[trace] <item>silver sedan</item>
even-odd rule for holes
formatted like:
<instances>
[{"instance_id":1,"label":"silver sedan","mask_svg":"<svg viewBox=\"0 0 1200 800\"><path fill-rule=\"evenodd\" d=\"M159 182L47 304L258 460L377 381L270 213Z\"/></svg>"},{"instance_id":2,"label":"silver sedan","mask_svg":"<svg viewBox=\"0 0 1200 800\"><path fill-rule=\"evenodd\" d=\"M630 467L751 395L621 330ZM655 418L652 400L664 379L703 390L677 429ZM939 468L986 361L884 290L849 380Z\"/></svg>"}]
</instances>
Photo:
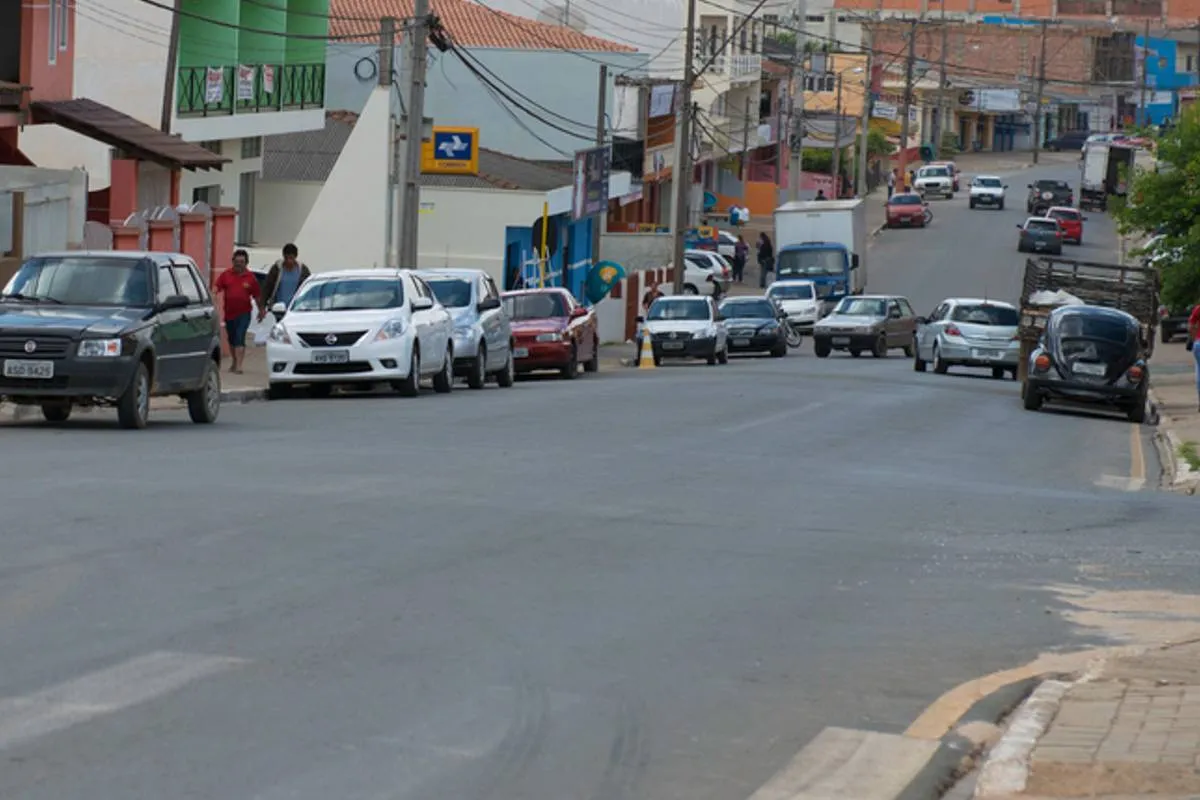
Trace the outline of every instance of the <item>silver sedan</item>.
<instances>
[{"instance_id":1,"label":"silver sedan","mask_svg":"<svg viewBox=\"0 0 1200 800\"><path fill-rule=\"evenodd\" d=\"M953 366L991 368L993 378L1003 378L1007 372L1016 380L1020 356L1020 343L1018 337L1019 310L1009 303L971 298L951 298L945 300L927 317L918 317L915 338L914 370L923 373L931 362L935 373L944 374Z\"/></svg>"}]
</instances>

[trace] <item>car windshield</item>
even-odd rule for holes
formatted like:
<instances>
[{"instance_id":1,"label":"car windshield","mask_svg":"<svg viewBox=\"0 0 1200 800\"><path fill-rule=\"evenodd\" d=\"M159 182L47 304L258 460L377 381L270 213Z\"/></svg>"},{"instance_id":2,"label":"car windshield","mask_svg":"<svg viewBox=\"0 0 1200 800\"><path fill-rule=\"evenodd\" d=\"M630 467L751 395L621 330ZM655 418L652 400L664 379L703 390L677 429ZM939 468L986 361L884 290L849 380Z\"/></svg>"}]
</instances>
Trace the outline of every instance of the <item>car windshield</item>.
<instances>
[{"instance_id":1,"label":"car windshield","mask_svg":"<svg viewBox=\"0 0 1200 800\"><path fill-rule=\"evenodd\" d=\"M850 297L842 299L834 313L841 315L877 317L883 317L887 314L885 310L886 304L883 299L876 299Z\"/></svg>"},{"instance_id":2,"label":"car windshield","mask_svg":"<svg viewBox=\"0 0 1200 800\"><path fill-rule=\"evenodd\" d=\"M567 307L564 297L557 292L519 294L507 295L502 298L503 306L511 320L530 320L567 317Z\"/></svg>"},{"instance_id":3,"label":"car windshield","mask_svg":"<svg viewBox=\"0 0 1200 800\"><path fill-rule=\"evenodd\" d=\"M812 299L814 295L813 286L810 284L800 283L802 284L790 284L778 285L771 287L768 291L768 296L777 300L799 300Z\"/></svg>"},{"instance_id":4,"label":"car windshield","mask_svg":"<svg viewBox=\"0 0 1200 800\"><path fill-rule=\"evenodd\" d=\"M789 276L840 276L844 273L845 256L843 251L823 249L789 249L778 254L777 275L781 278Z\"/></svg>"},{"instance_id":5,"label":"car windshield","mask_svg":"<svg viewBox=\"0 0 1200 800\"><path fill-rule=\"evenodd\" d=\"M1065 191L1069 190L1069 186L1065 181L1047 180L1038 180L1033 186L1039 191Z\"/></svg>"},{"instance_id":6,"label":"car windshield","mask_svg":"<svg viewBox=\"0 0 1200 800\"><path fill-rule=\"evenodd\" d=\"M730 318L752 318L765 319L774 318L778 313L772 301L761 299L754 300L740 300L727 302L721 305L721 315Z\"/></svg>"},{"instance_id":7,"label":"car windshield","mask_svg":"<svg viewBox=\"0 0 1200 800\"><path fill-rule=\"evenodd\" d=\"M977 178L973 183L976 187L995 188L1001 188L1003 183L997 178Z\"/></svg>"},{"instance_id":8,"label":"car windshield","mask_svg":"<svg viewBox=\"0 0 1200 800\"><path fill-rule=\"evenodd\" d=\"M1055 222L1048 220L1028 220L1026 224L1026 230L1038 232L1052 232L1056 231L1058 227Z\"/></svg>"},{"instance_id":9,"label":"car windshield","mask_svg":"<svg viewBox=\"0 0 1200 800\"><path fill-rule=\"evenodd\" d=\"M925 167L920 170L917 177L949 177L949 169L945 167Z\"/></svg>"},{"instance_id":10,"label":"car windshield","mask_svg":"<svg viewBox=\"0 0 1200 800\"><path fill-rule=\"evenodd\" d=\"M905 206L914 206L923 204L920 196L915 194L899 194L893 196L889 202L890 205Z\"/></svg>"},{"instance_id":11,"label":"car windshield","mask_svg":"<svg viewBox=\"0 0 1200 800\"><path fill-rule=\"evenodd\" d=\"M353 310L377 310L402 307L404 300L402 283L397 279L359 278L334 278L307 282L289 308L289 312L307 312Z\"/></svg>"},{"instance_id":12,"label":"car windshield","mask_svg":"<svg viewBox=\"0 0 1200 800\"><path fill-rule=\"evenodd\" d=\"M1060 340L1081 339L1096 340L1125 345L1131 337L1131 330L1123 320L1075 313L1063 315L1058 321L1057 330Z\"/></svg>"},{"instance_id":13,"label":"car windshield","mask_svg":"<svg viewBox=\"0 0 1200 800\"><path fill-rule=\"evenodd\" d=\"M707 300L686 300L664 299L659 298L651 307L647 316L648 321L682 320L691 321L704 321L710 318Z\"/></svg>"},{"instance_id":14,"label":"car windshield","mask_svg":"<svg viewBox=\"0 0 1200 800\"><path fill-rule=\"evenodd\" d=\"M55 304L80 305L148 307L153 305L153 293L150 280L151 263L144 259L83 255L56 257L36 257L26 261L11 279L3 291L4 297Z\"/></svg>"},{"instance_id":15,"label":"car windshield","mask_svg":"<svg viewBox=\"0 0 1200 800\"><path fill-rule=\"evenodd\" d=\"M1075 221L1080 219L1080 214L1078 211L1065 209L1055 209L1050 212L1049 216L1062 220Z\"/></svg>"},{"instance_id":16,"label":"car windshield","mask_svg":"<svg viewBox=\"0 0 1200 800\"><path fill-rule=\"evenodd\" d=\"M463 308L471 305L472 290L470 282L464 279L447 279L426 279L426 282L442 305L447 308Z\"/></svg>"},{"instance_id":17,"label":"car windshield","mask_svg":"<svg viewBox=\"0 0 1200 800\"><path fill-rule=\"evenodd\" d=\"M975 325L1016 327L1018 323L1018 312L1014 309L1001 306L978 304L980 305L962 305L956 306L951 316L952 321Z\"/></svg>"}]
</instances>

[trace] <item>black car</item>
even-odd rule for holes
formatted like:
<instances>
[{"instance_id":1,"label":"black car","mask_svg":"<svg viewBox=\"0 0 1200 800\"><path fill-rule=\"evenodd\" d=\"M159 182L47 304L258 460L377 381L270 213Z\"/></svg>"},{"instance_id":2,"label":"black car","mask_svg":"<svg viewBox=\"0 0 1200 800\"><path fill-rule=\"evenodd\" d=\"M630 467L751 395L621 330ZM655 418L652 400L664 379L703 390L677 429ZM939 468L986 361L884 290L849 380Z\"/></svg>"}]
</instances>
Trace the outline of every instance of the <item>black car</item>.
<instances>
[{"instance_id":1,"label":"black car","mask_svg":"<svg viewBox=\"0 0 1200 800\"><path fill-rule=\"evenodd\" d=\"M213 300L195 263L187 255L151 252L76 252L37 255L24 262L0 295L0 398L21 405L39 405L47 421L66 422L75 406L115 406L121 428L137 429L146 427L152 396L178 395L186 400L191 419L197 423L213 423L219 414L221 339Z\"/></svg>"},{"instance_id":2,"label":"black car","mask_svg":"<svg viewBox=\"0 0 1200 800\"><path fill-rule=\"evenodd\" d=\"M1081 150L1091 134L1090 131L1077 130L1064 132L1057 137L1046 142L1045 149L1052 151L1077 151Z\"/></svg>"},{"instance_id":3,"label":"black car","mask_svg":"<svg viewBox=\"0 0 1200 800\"><path fill-rule=\"evenodd\" d=\"M1067 181L1042 179L1027 185L1029 191L1027 199L1027 212L1036 216L1043 216L1051 207L1060 206L1070 207L1074 206L1073 191Z\"/></svg>"},{"instance_id":4,"label":"black car","mask_svg":"<svg viewBox=\"0 0 1200 800\"><path fill-rule=\"evenodd\" d=\"M1192 307L1184 306L1162 306L1159 310L1159 326L1161 341L1168 344L1177 336L1188 336L1188 323Z\"/></svg>"},{"instance_id":5,"label":"black car","mask_svg":"<svg viewBox=\"0 0 1200 800\"><path fill-rule=\"evenodd\" d=\"M751 297L728 298L720 306L720 312L725 321L728 339L729 352L768 352L774 357L784 357L788 351L787 338L786 315L774 301L766 297Z\"/></svg>"},{"instance_id":6,"label":"black car","mask_svg":"<svg viewBox=\"0 0 1200 800\"><path fill-rule=\"evenodd\" d=\"M1021 391L1025 410L1038 410L1045 402L1053 400L1105 405L1123 411L1131 422L1140 423L1145 420L1149 379L1149 371L1144 359L1145 345L1138 320L1124 311L1094 306L1063 306L1052 311L1048 317L1044 334L1029 358L1027 379Z\"/></svg>"}]
</instances>

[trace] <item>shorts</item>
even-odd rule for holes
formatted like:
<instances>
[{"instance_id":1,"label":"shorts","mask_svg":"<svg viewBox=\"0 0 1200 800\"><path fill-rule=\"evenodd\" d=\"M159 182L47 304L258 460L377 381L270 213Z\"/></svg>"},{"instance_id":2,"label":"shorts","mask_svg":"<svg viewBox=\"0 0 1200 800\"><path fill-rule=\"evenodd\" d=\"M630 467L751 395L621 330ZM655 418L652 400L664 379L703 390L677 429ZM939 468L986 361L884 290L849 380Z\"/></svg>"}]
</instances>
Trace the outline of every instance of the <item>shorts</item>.
<instances>
[{"instance_id":1,"label":"shorts","mask_svg":"<svg viewBox=\"0 0 1200 800\"><path fill-rule=\"evenodd\" d=\"M246 338L251 322L251 313L246 313L235 317L225 319L225 325L229 346L233 348L241 348L246 346Z\"/></svg>"}]
</instances>

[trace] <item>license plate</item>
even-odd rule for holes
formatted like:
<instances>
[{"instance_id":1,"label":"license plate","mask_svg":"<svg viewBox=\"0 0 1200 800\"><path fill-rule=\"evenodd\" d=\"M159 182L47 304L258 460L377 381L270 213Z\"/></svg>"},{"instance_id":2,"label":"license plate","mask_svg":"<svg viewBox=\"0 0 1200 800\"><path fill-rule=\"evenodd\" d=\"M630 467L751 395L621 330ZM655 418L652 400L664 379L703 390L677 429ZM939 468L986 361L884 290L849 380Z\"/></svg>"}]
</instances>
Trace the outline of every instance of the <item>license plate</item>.
<instances>
[{"instance_id":1,"label":"license plate","mask_svg":"<svg viewBox=\"0 0 1200 800\"><path fill-rule=\"evenodd\" d=\"M837 345L848 345L850 341L849 337L832 337L832 344Z\"/></svg>"},{"instance_id":2,"label":"license plate","mask_svg":"<svg viewBox=\"0 0 1200 800\"><path fill-rule=\"evenodd\" d=\"M1041 249L1045 247L1047 243L1040 241L1034 242L1036 250L1037 249Z\"/></svg>"},{"instance_id":3,"label":"license plate","mask_svg":"<svg viewBox=\"0 0 1200 800\"><path fill-rule=\"evenodd\" d=\"M513 348L513 358L526 358L529 354L529 350L526 348Z\"/></svg>"},{"instance_id":4,"label":"license plate","mask_svg":"<svg viewBox=\"0 0 1200 800\"><path fill-rule=\"evenodd\" d=\"M1103 364L1098 364L1082 362L1076 362L1072 368L1073 372L1085 375L1094 376L1104 376L1107 372L1107 366Z\"/></svg>"},{"instance_id":5,"label":"license plate","mask_svg":"<svg viewBox=\"0 0 1200 800\"><path fill-rule=\"evenodd\" d=\"M661 344L663 350L682 350L685 345L681 342L665 342Z\"/></svg>"},{"instance_id":6,"label":"license plate","mask_svg":"<svg viewBox=\"0 0 1200 800\"><path fill-rule=\"evenodd\" d=\"M334 351L322 351L314 352L312 359L312 363L317 364L341 364L349 362L349 350L336 350Z\"/></svg>"},{"instance_id":7,"label":"license plate","mask_svg":"<svg viewBox=\"0 0 1200 800\"><path fill-rule=\"evenodd\" d=\"M27 379L38 379L45 380L54 378L54 361L5 360L3 368L3 376L8 378Z\"/></svg>"},{"instance_id":8,"label":"license plate","mask_svg":"<svg viewBox=\"0 0 1200 800\"><path fill-rule=\"evenodd\" d=\"M1001 351L988 349L976 349L971 352L974 359L997 359L1003 357L1003 352Z\"/></svg>"},{"instance_id":9,"label":"license plate","mask_svg":"<svg viewBox=\"0 0 1200 800\"><path fill-rule=\"evenodd\" d=\"M750 338L735 338L732 345L742 347L749 346L750 342Z\"/></svg>"}]
</instances>

